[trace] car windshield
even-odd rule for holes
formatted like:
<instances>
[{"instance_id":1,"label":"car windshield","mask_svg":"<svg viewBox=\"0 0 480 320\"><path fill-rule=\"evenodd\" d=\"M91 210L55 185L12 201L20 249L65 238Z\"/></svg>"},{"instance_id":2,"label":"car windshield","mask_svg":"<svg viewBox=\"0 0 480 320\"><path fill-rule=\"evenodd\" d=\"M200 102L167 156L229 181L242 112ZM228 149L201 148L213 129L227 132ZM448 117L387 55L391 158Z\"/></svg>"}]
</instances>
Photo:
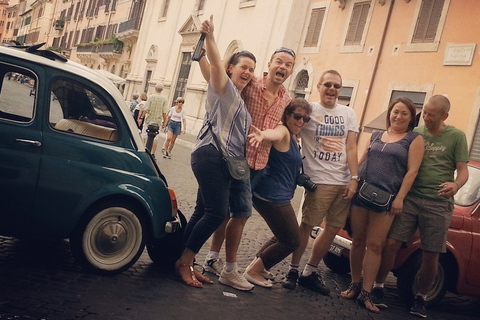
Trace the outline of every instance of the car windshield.
<instances>
[{"instance_id":1,"label":"car windshield","mask_svg":"<svg viewBox=\"0 0 480 320\"><path fill-rule=\"evenodd\" d=\"M456 205L463 206L469 206L475 203L480 197L480 168L474 166L468 165L469 174L469 178L467 182L458 192L454 197Z\"/></svg>"}]
</instances>

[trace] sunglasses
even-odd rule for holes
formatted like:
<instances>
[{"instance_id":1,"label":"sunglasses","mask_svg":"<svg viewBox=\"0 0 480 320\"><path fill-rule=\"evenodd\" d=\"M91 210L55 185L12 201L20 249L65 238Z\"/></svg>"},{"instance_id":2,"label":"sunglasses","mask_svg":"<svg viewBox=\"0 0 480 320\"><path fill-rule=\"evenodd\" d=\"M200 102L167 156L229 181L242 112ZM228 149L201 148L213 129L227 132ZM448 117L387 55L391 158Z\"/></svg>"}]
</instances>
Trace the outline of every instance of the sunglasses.
<instances>
[{"instance_id":1,"label":"sunglasses","mask_svg":"<svg viewBox=\"0 0 480 320\"><path fill-rule=\"evenodd\" d=\"M331 88L332 86L336 89L338 89L342 88L342 85L334 83L328 82L322 84L327 88Z\"/></svg>"},{"instance_id":2,"label":"sunglasses","mask_svg":"<svg viewBox=\"0 0 480 320\"><path fill-rule=\"evenodd\" d=\"M304 116L298 113L292 112L289 113L294 116L292 117L296 120L304 119L303 120L304 123L308 123L310 121L311 117L307 116Z\"/></svg>"},{"instance_id":3,"label":"sunglasses","mask_svg":"<svg viewBox=\"0 0 480 320\"><path fill-rule=\"evenodd\" d=\"M295 52L291 49L283 47L281 47L277 49L274 52L274 54L281 53L281 52L286 53L290 55L294 58L296 58L296 56Z\"/></svg>"}]
</instances>

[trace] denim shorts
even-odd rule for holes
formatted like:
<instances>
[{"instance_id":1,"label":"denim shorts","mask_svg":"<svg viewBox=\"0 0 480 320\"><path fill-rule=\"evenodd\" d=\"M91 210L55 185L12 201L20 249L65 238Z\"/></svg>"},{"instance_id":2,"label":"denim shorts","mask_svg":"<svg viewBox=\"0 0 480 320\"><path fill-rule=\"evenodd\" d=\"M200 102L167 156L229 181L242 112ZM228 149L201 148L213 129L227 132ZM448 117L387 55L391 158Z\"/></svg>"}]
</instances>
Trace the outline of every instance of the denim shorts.
<instances>
[{"instance_id":1,"label":"denim shorts","mask_svg":"<svg viewBox=\"0 0 480 320\"><path fill-rule=\"evenodd\" d=\"M181 134L181 123L180 121L176 121L170 120L168 123L167 127L168 131L171 131L174 135L178 135L177 136Z\"/></svg>"},{"instance_id":2,"label":"denim shorts","mask_svg":"<svg viewBox=\"0 0 480 320\"><path fill-rule=\"evenodd\" d=\"M249 179L245 180L236 180L232 179L230 185L230 194L229 198L230 206L230 216L234 218L249 218L252 214L252 199L251 184Z\"/></svg>"},{"instance_id":3,"label":"denim shorts","mask_svg":"<svg viewBox=\"0 0 480 320\"><path fill-rule=\"evenodd\" d=\"M448 231L453 211L453 203L446 201L441 201L407 195L404 200L403 212L395 217L391 228L388 237L403 242L408 242L418 228L420 235L422 249L427 251L443 253L446 252L446 243Z\"/></svg>"}]
</instances>

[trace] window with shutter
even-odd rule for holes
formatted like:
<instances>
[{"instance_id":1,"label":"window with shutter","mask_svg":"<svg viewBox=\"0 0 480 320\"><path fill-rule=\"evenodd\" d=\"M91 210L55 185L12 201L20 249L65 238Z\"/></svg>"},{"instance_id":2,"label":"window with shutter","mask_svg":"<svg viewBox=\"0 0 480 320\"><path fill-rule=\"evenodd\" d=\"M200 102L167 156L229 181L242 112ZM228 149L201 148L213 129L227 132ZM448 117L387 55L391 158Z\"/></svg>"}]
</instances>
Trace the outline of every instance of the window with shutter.
<instances>
[{"instance_id":1,"label":"window with shutter","mask_svg":"<svg viewBox=\"0 0 480 320\"><path fill-rule=\"evenodd\" d=\"M480 121L477 121L477 124L474 137L472 143L470 151L470 159L476 161L480 161Z\"/></svg>"},{"instance_id":2,"label":"window with shutter","mask_svg":"<svg viewBox=\"0 0 480 320\"><path fill-rule=\"evenodd\" d=\"M355 3L354 6L351 17L346 37L345 41L345 45L357 45L361 44L365 27L369 12L370 8L370 1L366 1L368 2L363 2Z\"/></svg>"},{"instance_id":3,"label":"window with shutter","mask_svg":"<svg viewBox=\"0 0 480 320\"><path fill-rule=\"evenodd\" d=\"M320 32L324 17L325 13L325 8L314 8L312 11L310 21L305 39L304 46L305 47L316 47L318 43Z\"/></svg>"},{"instance_id":4,"label":"window with shutter","mask_svg":"<svg viewBox=\"0 0 480 320\"><path fill-rule=\"evenodd\" d=\"M417 23L413 36L412 43L434 42L437 32L440 19L442 13L445 0L423 0L417 21Z\"/></svg>"},{"instance_id":5,"label":"window with shutter","mask_svg":"<svg viewBox=\"0 0 480 320\"><path fill-rule=\"evenodd\" d=\"M405 48L405 52L431 52L438 51L440 40L447 16L448 10L451 0L423 0L417 2L414 15L410 25L410 30Z\"/></svg>"}]
</instances>

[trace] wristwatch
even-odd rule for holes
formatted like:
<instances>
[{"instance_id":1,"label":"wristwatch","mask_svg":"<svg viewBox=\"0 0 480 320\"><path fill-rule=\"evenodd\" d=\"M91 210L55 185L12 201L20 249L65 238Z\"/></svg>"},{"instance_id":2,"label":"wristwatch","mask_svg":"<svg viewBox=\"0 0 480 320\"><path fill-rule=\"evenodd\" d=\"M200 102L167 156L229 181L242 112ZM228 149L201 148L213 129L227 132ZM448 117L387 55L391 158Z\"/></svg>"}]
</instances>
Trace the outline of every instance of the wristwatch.
<instances>
[{"instance_id":1,"label":"wristwatch","mask_svg":"<svg viewBox=\"0 0 480 320\"><path fill-rule=\"evenodd\" d=\"M355 180L359 182L360 181L360 177L357 175L352 175L351 178L351 180Z\"/></svg>"}]
</instances>

